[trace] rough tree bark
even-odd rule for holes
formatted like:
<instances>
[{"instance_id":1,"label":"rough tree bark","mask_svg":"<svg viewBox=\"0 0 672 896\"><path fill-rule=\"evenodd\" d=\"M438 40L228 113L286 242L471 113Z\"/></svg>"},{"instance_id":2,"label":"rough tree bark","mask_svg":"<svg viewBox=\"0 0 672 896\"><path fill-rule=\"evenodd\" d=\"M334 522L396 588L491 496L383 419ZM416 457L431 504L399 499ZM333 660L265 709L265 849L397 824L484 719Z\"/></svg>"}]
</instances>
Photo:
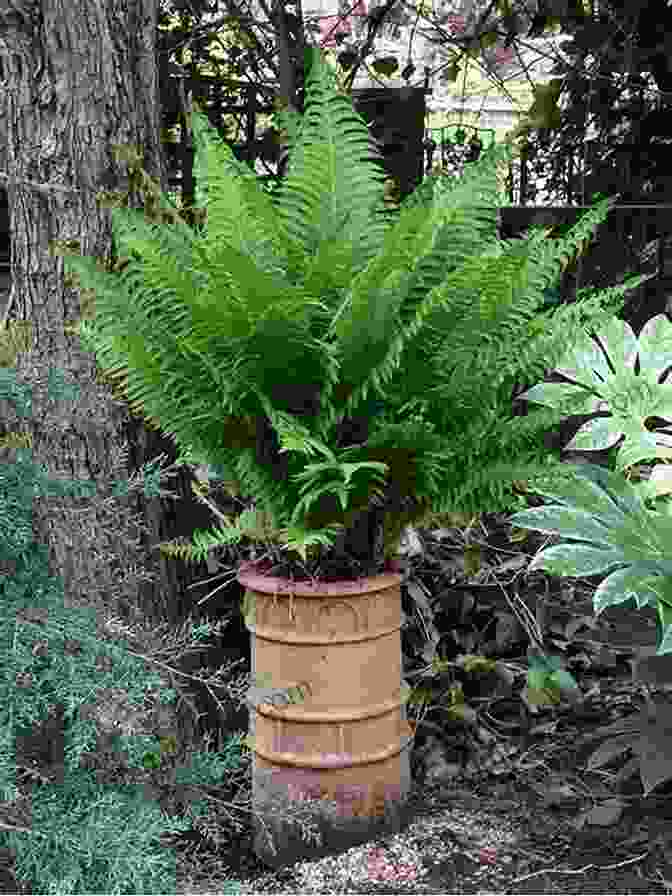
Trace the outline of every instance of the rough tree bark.
<instances>
[{"instance_id":1,"label":"rough tree bark","mask_svg":"<svg viewBox=\"0 0 672 896\"><path fill-rule=\"evenodd\" d=\"M102 496L110 494L109 484L126 476L163 450L175 461L174 444L129 415L126 404L114 398L111 389L97 380L95 358L63 327L80 317L79 291L64 285L63 259L49 253L53 240L79 240L83 254L111 257L111 211L96 204L96 193L101 190L123 190L129 185L124 163L116 162L111 146L130 143L143 148L145 169L168 190L161 143L155 49L158 0L17 0L0 4L0 104L7 136L2 185L8 189L11 227L13 285L8 320L31 321L34 339L31 350L18 356L17 378L32 387L33 415L18 428L32 438L33 459L54 477L94 479ZM139 602L145 616L175 621L177 590L196 577L196 568L162 556L150 546L182 534L166 515L176 516L176 502L157 498L147 500L141 495L108 503L76 498L37 498L33 504L36 539L49 545L51 572L63 578L66 601L87 603L125 615ZM48 401L47 386L50 367L63 372L66 382L76 382L82 390L78 401ZM190 495L191 472L181 467L167 486L182 497ZM130 200L132 207L143 207L139 194Z\"/></svg>"}]
</instances>

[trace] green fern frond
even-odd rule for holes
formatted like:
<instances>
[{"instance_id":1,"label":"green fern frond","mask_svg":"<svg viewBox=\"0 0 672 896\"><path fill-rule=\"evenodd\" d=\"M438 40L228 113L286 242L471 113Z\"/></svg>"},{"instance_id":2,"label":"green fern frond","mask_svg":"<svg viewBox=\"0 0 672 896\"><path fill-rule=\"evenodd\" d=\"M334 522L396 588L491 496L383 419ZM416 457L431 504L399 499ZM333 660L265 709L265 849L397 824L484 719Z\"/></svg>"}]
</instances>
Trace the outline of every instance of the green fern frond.
<instances>
[{"instance_id":1,"label":"green fern frond","mask_svg":"<svg viewBox=\"0 0 672 896\"><path fill-rule=\"evenodd\" d=\"M191 449L198 461L221 469L273 517L272 538L307 546L312 532L319 541L330 526L337 528L378 499L400 507L400 489L426 503L438 498L451 502L500 502L510 469L500 464L502 457L536 460L531 441L545 418L535 417L535 427L510 428L512 384L524 380L580 326L597 319L602 309L582 301L576 314L540 315L545 290L608 212L608 202L594 208L563 240L552 241L545 230L532 228L523 241L497 240L497 209L506 203L499 186L496 167L511 154L508 146L491 149L459 179L436 179L428 203L416 202L423 191L401 205L394 223L384 215L384 172L371 150L368 128L347 97L335 90L332 74L311 49L306 81L306 113L299 119L289 114L286 122L291 154L286 178L272 195L264 193L254 175L211 130L202 111L193 112L198 201L207 204L207 223L202 233L169 236L146 225L135 215L113 214L125 252L137 256L119 276L90 278L98 293L95 319L82 332L105 367L124 377L128 399L161 424L182 450ZM216 530L196 555L213 547ZM385 483L374 481L386 469Z\"/></svg>"},{"instance_id":2,"label":"green fern frond","mask_svg":"<svg viewBox=\"0 0 672 896\"><path fill-rule=\"evenodd\" d=\"M211 550L217 547L239 543L245 532L232 524L230 528L222 527L207 531L197 530L193 534L191 542L183 542L178 541L158 543L157 547L162 554L187 561L200 562L206 559Z\"/></svg>"},{"instance_id":3,"label":"green fern frond","mask_svg":"<svg viewBox=\"0 0 672 896\"><path fill-rule=\"evenodd\" d=\"M308 48L306 89L310 96L284 179L272 200L282 222L283 229L293 241L300 243L308 256L318 252L321 245L339 238L346 238L352 248L352 271L361 270L378 251L389 224L374 213L384 209L384 171L379 157L376 161L365 120L353 109L351 100L343 94L333 90L333 81L328 66L320 64L317 48Z\"/></svg>"},{"instance_id":4,"label":"green fern frond","mask_svg":"<svg viewBox=\"0 0 672 896\"><path fill-rule=\"evenodd\" d=\"M290 270L304 254L285 232L277 226L277 216L270 196L262 190L254 171L235 157L230 149L217 134L213 134L201 109L197 106L198 114L190 116L195 145L200 150L195 153L194 164L197 203L202 207L207 204L208 214L207 233L201 249L204 258L211 260L223 244L254 261L265 272Z\"/></svg>"},{"instance_id":5,"label":"green fern frond","mask_svg":"<svg viewBox=\"0 0 672 896\"><path fill-rule=\"evenodd\" d=\"M319 533L308 532L295 528L282 528L275 525L273 515L267 511L251 508L241 512L235 524L227 522L226 526L205 531L199 530L195 531L191 540L183 538L157 544L157 548L165 555L189 562L200 562L205 560L211 551L219 547L237 544L245 537L255 543L280 544L297 539L302 545L325 544L323 536Z\"/></svg>"},{"instance_id":6,"label":"green fern frond","mask_svg":"<svg viewBox=\"0 0 672 896\"><path fill-rule=\"evenodd\" d=\"M588 319L599 321L614 310L613 300L620 288L601 295L601 305L582 303L543 315L534 313L543 300L543 290L552 274L558 272L558 252L542 252L544 234L540 231L530 234L530 241L500 241L500 249L485 256L468 259L456 275L449 275L439 290L450 297L450 303L429 313L416 341L409 339L404 347L400 341L392 348L405 350L398 360L388 357L386 366L372 373L374 383L381 370L388 376L395 366L402 372L392 378L387 388L403 402L417 395L426 395L433 409L433 419L447 419L458 411L480 414L481 396L508 387L509 393L514 382L544 374L550 361L580 330L576 311L582 315L584 325ZM582 238L595 224L596 215L592 215L579 234ZM511 301L502 303L501 297L507 294L507 283ZM473 364L474 357L478 357L478 365ZM443 339L435 337L443 331ZM603 310L608 303L610 311Z\"/></svg>"},{"instance_id":7,"label":"green fern frond","mask_svg":"<svg viewBox=\"0 0 672 896\"><path fill-rule=\"evenodd\" d=\"M418 335L419 321L414 330L410 322L427 295L472 255L474 244L482 251L492 247L497 235L497 208L501 201L493 158L509 155L507 148L500 148L489 158L467 171L462 180L436 185L431 206L427 208L414 203L403 203L397 225L386 236L378 256L353 282L351 289L331 328L338 340L343 363L342 379L352 393L346 410L355 411L358 401L365 400L370 384L380 385L398 367L401 350ZM400 317L404 326L398 327Z\"/></svg>"}]
</instances>

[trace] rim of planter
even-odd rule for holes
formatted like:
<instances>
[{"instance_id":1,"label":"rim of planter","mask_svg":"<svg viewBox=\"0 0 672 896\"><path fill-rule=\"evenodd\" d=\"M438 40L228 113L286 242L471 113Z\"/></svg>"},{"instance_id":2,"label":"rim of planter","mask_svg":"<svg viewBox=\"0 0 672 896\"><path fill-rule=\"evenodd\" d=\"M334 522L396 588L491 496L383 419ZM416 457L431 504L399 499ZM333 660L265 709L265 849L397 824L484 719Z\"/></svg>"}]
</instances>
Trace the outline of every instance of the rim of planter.
<instances>
[{"instance_id":1,"label":"rim of planter","mask_svg":"<svg viewBox=\"0 0 672 896\"><path fill-rule=\"evenodd\" d=\"M317 577L294 580L281 576L269 575L267 571L273 567L269 561L244 561L240 566L237 575L238 582L245 588L262 592L302 594L306 595L323 594L335 594L369 592L373 590L382 590L401 583L403 577L395 560L388 563L385 572L372 576L365 576L353 579L322 581Z\"/></svg>"}]
</instances>

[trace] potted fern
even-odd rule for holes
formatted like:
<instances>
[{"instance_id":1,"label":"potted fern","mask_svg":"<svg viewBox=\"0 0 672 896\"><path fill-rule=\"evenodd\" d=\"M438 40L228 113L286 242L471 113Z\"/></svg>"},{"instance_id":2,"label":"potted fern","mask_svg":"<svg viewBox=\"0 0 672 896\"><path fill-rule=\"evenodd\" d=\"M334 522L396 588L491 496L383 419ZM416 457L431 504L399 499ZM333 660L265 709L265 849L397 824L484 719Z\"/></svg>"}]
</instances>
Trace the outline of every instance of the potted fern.
<instances>
[{"instance_id":1,"label":"potted fern","mask_svg":"<svg viewBox=\"0 0 672 896\"><path fill-rule=\"evenodd\" d=\"M95 310L75 328L110 377L121 378L132 406L174 438L184 461L227 484L232 494L253 495L255 505L236 520L195 538L192 558L245 538L273 546L266 556L239 568L253 655L250 732L254 756L253 796L258 818L269 820L257 838L257 853L275 865L347 847L402 824L410 784L401 667L401 575L394 566L404 528L437 513L504 509L515 483L548 474L561 460L545 457L539 435L562 418L562 412L541 410L527 418L513 417L511 395L515 382L529 382L557 361L571 336L587 323L597 326L622 305L627 284L572 305L534 316L546 287L608 212L608 200L584 215L564 240L548 241L543 230L510 244L497 240L497 208L504 203L496 169L511 147L492 148L457 181L437 178L421 186L394 215L385 208L382 166L371 154L366 125L315 48L308 48L305 115L276 114L291 146L287 175L273 197L264 192L252 170L236 160L197 109L192 114L198 206L208 209L206 224L197 234L186 225L150 226L137 211L113 209L114 234L128 263L121 274L105 273L93 260L69 253L64 266L96 294ZM321 843L300 843L276 811L279 804L299 801L318 819Z\"/></svg>"}]
</instances>

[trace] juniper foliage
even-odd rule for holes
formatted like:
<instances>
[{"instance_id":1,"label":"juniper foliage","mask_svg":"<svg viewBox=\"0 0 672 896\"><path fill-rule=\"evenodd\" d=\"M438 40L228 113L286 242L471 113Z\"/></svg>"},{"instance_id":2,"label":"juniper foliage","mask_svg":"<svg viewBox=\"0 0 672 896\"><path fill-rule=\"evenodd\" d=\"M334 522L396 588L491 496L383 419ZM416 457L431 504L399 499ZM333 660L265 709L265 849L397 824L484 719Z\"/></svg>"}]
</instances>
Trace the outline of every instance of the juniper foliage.
<instances>
[{"instance_id":1,"label":"juniper foliage","mask_svg":"<svg viewBox=\"0 0 672 896\"><path fill-rule=\"evenodd\" d=\"M157 783L168 778L183 793L198 793L189 787L220 784L240 762L240 742L232 738L225 753L194 753L185 767L177 766L178 745L173 729L164 722L177 693L131 649L126 639L103 635L94 609L65 607L62 581L49 573L47 548L33 539L32 502L35 495L93 496L96 484L80 480L52 480L32 462L30 449L16 446L16 436L2 440L12 446L13 460L0 464L0 843L14 858L15 879L41 893L155 893L175 891L175 853L161 845L160 837L189 829L208 806L197 800L186 800L180 817L166 814L159 801ZM0 367L0 398L12 401L19 417L30 414L29 387L16 381L15 370ZM50 394L55 398L76 397L77 389L51 370ZM161 472L145 466L139 478L146 495L156 494ZM128 482L118 482L116 495L128 494Z\"/></svg>"}]
</instances>

